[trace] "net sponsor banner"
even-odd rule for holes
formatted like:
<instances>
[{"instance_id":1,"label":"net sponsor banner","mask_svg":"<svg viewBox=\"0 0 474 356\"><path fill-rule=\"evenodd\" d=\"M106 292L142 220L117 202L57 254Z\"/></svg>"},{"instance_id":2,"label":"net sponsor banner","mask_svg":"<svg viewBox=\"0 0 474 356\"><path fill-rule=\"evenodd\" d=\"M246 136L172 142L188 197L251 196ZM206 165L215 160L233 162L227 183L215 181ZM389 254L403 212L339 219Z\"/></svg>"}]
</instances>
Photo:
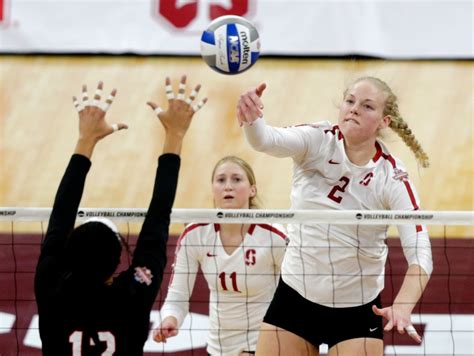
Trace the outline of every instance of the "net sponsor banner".
<instances>
[{"instance_id":1,"label":"net sponsor banner","mask_svg":"<svg viewBox=\"0 0 474 356\"><path fill-rule=\"evenodd\" d=\"M148 55L199 55L200 35L211 20L223 15L233 14L243 16L254 23L260 34L263 55L317 56L363 55L390 58L472 58L472 2L468 0L341 0L337 1L327 0L139 0L131 1L109 0L0 0L0 51L4 53L132 53Z\"/></svg>"}]
</instances>

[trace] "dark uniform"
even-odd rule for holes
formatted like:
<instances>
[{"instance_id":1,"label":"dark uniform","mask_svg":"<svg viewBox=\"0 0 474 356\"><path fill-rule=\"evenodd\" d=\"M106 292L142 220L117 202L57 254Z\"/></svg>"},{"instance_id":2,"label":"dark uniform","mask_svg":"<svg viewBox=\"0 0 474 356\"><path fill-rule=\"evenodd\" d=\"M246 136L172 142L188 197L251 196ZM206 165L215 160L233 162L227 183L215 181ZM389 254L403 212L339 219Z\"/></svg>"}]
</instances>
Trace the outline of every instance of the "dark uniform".
<instances>
[{"instance_id":1,"label":"dark uniform","mask_svg":"<svg viewBox=\"0 0 474 356\"><path fill-rule=\"evenodd\" d=\"M143 347L149 332L149 315L161 283L166 261L166 247L168 236L171 210L175 195L180 163L180 156L173 154L163 154L159 159L153 194L147 215L138 239L132 263L129 269L121 273L111 285L101 284L93 288L91 283L74 281L74 277L68 272L64 258L65 244L68 236L73 229L87 174L91 165L90 160L84 156L75 154L71 158L58 190L36 271L35 290L39 316L39 328L44 355L58 356L67 355L81 356L88 355L124 355L131 356L143 354ZM147 267L153 275L150 286L136 276L135 267Z\"/></svg>"}]
</instances>

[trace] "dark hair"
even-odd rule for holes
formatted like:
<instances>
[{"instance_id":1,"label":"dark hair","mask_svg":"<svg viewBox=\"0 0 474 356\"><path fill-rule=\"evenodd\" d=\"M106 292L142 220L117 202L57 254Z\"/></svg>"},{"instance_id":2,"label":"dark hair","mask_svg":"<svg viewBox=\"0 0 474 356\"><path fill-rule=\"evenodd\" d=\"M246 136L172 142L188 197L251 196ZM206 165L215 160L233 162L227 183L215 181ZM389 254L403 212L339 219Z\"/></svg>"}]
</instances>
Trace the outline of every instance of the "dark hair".
<instances>
[{"instance_id":1,"label":"dark hair","mask_svg":"<svg viewBox=\"0 0 474 356\"><path fill-rule=\"evenodd\" d=\"M73 277L91 284L101 284L111 277L117 268L120 262L122 247L121 239L120 235L103 223L99 222L88 222L79 226L72 231L66 243L66 249L65 262Z\"/></svg>"}]
</instances>

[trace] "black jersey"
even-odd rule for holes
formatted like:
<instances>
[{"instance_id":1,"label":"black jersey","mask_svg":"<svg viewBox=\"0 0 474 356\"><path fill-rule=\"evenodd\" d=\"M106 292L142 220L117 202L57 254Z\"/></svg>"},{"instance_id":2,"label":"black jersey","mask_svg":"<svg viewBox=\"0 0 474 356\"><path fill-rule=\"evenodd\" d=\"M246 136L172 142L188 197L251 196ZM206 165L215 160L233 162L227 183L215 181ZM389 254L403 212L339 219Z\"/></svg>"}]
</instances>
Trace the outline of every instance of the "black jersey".
<instances>
[{"instance_id":1,"label":"black jersey","mask_svg":"<svg viewBox=\"0 0 474 356\"><path fill-rule=\"evenodd\" d=\"M89 355L143 355L143 347L149 332L149 315L161 283L166 261L166 247L168 236L171 210L175 195L180 163L180 156L173 154L163 154L159 159L153 194L148 211L139 236L130 268L116 277L111 285L102 285L91 289L90 284L78 282L68 275L64 259L64 250L67 237L73 229L87 174L91 164L89 159L84 156L75 154L71 158L65 173L59 186L36 271L35 282L35 293L38 307L40 336L42 341L43 354L55 356L64 355L82 356ZM153 276L151 282L136 272L137 267L148 268Z\"/></svg>"}]
</instances>

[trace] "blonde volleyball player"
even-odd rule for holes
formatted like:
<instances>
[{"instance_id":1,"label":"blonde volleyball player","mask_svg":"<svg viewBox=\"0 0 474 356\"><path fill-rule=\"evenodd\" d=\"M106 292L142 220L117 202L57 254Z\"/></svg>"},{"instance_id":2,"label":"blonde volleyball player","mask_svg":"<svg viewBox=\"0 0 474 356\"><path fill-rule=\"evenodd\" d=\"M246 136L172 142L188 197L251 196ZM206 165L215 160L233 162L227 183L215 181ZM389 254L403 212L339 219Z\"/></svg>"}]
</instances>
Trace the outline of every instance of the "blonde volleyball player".
<instances>
[{"instance_id":1,"label":"blonde volleyball player","mask_svg":"<svg viewBox=\"0 0 474 356\"><path fill-rule=\"evenodd\" d=\"M432 271L432 257L428 233L425 226L400 226L398 230L408 266L403 283L392 305L385 308L380 307L380 294L384 286L384 267L387 255L387 227L375 225L358 226L354 225L294 224L288 227L290 242L282 266L282 278L264 320L257 347L257 355L318 355L321 342L329 345L329 355L383 355L382 317L386 319L385 332L394 328L401 334L406 333L418 342L422 341L410 321L411 312L422 294ZM386 83L375 77L365 77L357 80L344 92L337 125L327 122L283 128L273 128L264 122L261 97L266 85L262 85L241 95L237 106L238 120L243 125L246 139L254 149L279 157L291 157L294 162L293 184L291 197L293 209L417 210L420 206L416 191L400 161L392 156L378 137L380 130L390 127L403 139L423 167L428 166L428 158L400 115L396 97Z\"/></svg>"},{"instance_id":2,"label":"blonde volleyball player","mask_svg":"<svg viewBox=\"0 0 474 356\"><path fill-rule=\"evenodd\" d=\"M196 274L200 265L210 290L210 326L207 351L211 355L248 355L254 353L262 320L276 288L280 271L280 266L285 252L287 237L280 226L261 224L251 225L241 224L189 224L180 237L177 246L173 274L166 299L161 311L162 321L159 327L154 333L154 341L165 342L168 338L176 335L189 309L189 300L194 286ZM221 209L245 209L254 208L257 191L254 173L246 161L234 156L223 157L216 165L212 175L212 192L215 206Z\"/></svg>"}]
</instances>

